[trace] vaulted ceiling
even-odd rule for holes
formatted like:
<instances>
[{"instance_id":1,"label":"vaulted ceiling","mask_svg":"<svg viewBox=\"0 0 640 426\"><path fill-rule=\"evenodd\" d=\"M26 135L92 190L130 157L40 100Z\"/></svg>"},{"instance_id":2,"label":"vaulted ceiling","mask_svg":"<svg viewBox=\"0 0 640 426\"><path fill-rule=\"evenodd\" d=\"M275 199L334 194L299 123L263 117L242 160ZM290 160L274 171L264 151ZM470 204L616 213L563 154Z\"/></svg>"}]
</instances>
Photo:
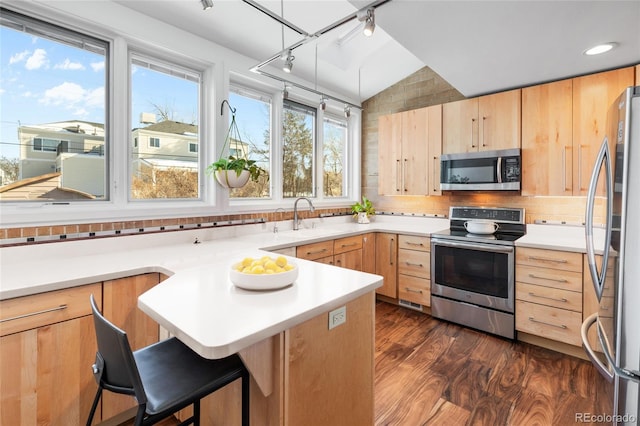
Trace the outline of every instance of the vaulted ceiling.
<instances>
[{"instance_id":1,"label":"vaulted ceiling","mask_svg":"<svg viewBox=\"0 0 640 426\"><path fill-rule=\"evenodd\" d=\"M580 1L544 1L540 0L480 1L391 0L377 7L375 13L376 30L370 38L362 35L362 22L355 18L318 37L308 37L367 7L374 0L254 0L256 4L291 23L306 33L301 35L243 0L213 0L214 6L208 10L203 10L200 0L116 0L120 4L229 48L255 60L257 65L279 53L286 47L301 43L292 50L295 57L292 73L288 76L279 69L282 64L279 58L264 67L268 72L294 80L301 79L358 101L365 100L425 66L430 67L464 95L472 96L599 71L640 62L640 0ZM585 56L583 50L603 42L617 42L617 48L601 56Z\"/></svg>"}]
</instances>

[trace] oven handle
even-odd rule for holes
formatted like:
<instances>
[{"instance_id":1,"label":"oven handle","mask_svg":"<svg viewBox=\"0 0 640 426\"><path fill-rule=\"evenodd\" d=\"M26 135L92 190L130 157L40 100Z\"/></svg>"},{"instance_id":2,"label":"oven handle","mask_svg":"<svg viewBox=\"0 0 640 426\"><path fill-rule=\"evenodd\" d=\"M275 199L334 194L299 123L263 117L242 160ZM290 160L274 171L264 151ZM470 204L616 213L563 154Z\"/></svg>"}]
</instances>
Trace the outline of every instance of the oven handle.
<instances>
[{"instance_id":1,"label":"oven handle","mask_svg":"<svg viewBox=\"0 0 640 426\"><path fill-rule=\"evenodd\" d=\"M454 242L438 240L432 240L434 246L438 245L447 247L460 248L475 249L483 251L495 252L504 253L514 253L514 247L508 246L503 246L487 244L477 244L465 242Z\"/></svg>"}]
</instances>

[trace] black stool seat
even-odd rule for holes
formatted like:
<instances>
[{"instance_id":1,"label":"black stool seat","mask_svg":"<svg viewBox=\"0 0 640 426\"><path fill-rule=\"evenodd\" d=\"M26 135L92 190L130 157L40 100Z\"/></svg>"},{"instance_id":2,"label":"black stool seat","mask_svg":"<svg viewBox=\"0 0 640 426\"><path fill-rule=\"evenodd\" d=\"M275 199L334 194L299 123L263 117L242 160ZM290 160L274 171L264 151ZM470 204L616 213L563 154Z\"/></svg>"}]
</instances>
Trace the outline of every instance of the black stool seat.
<instances>
[{"instance_id":1,"label":"black stool seat","mask_svg":"<svg viewBox=\"0 0 640 426\"><path fill-rule=\"evenodd\" d=\"M238 379L242 379L242 426L249 426L249 374L239 356L235 354L222 359L209 360L201 357L176 338L167 339L133 352L130 347L126 333L105 319L98 309L92 294L90 301L93 313L98 346L95 363L92 368L98 388L86 425L90 426L103 390L134 396L139 405L134 425L151 425L190 405L194 407L193 416L181 423L199 425L200 409L200 399Z\"/></svg>"}]
</instances>

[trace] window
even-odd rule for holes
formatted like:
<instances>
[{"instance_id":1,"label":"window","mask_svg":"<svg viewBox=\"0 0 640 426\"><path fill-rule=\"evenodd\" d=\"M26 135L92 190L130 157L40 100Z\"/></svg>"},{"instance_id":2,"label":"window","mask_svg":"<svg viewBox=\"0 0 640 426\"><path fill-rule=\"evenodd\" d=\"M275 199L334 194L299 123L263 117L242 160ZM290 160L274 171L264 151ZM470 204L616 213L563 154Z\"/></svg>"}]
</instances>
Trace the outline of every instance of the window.
<instances>
[{"instance_id":1,"label":"window","mask_svg":"<svg viewBox=\"0 0 640 426\"><path fill-rule=\"evenodd\" d=\"M7 159L2 164L18 164L18 174L2 169L3 175L13 177L5 185L24 179L24 185L18 190L29 192L30 198L21 200L8 196L7 201L16 202L73 200L78 201L107 200L109 196L107 189L107 157L109 142L105 128L109 89L107 76L109 53L109 46L107 42L34 19L2 8L0 31L0 62L2 66L2 102L6 104L3 109L0 142L0 158ZM59 180L60 191L44 190L26 180L50 173L56 169L64 171Z\"/></svg>"},{"instance_id":2,"label":"window","mask_svg":"<svg viewBox=\"0 0 640 426\"><path fill-rule=\"evenodd\" d=\"M198 199L201 170L198 150L199 138L199 112L201 76L198 71L187 69L179 65L132 53L130 66L131 82L131 121L133 126L132 137L134 141L138 138L149 139L148 148L134 143L131 152L131 165L130 198L134 200L167 199Z\"/></svg>"},{"instance_id":3,"label":"window","mask_svg":"<svg viewBox=\"0 0 640 426\"><path fill-rule=\"evenodd\" d=\"M283 106L283 180L282 185L284 198L291 198L303 196L311 197L315 196L314 188L315 164L314 160L315 154L315 134L316 110L312 108L286 99Z\"/></svg>"},{"instance_id":4,"label":"window","mask_svg":"<svg viewBox=\"0 0 640 426\"><path fill-rule=\"evenodd\" d=\"M237 158L244 158L255 161L257 165L267 172L260 177L258 182L249 181L244 187L231 190L230 197L236 199L261 199L271 197L271 182L270 175L272 155L271 126L271 98L265 94L248 89L232 86L229 95L229 103L236 111L236 121L241 140L231 140L227 148L229 154Z\"/></svg>"},{"instance_id":5,"label":"window","mask_svg":"<svg viewBox=\"0 0 640 426\"><path fill-rule=\"evenodd\" d=\"M346 120L325 116L323 122L323 190L324 197L344 197L347 192L346 187L346 182L344 173L346 161L347 144L347 124Z\"/></svg>"}]
</instances>

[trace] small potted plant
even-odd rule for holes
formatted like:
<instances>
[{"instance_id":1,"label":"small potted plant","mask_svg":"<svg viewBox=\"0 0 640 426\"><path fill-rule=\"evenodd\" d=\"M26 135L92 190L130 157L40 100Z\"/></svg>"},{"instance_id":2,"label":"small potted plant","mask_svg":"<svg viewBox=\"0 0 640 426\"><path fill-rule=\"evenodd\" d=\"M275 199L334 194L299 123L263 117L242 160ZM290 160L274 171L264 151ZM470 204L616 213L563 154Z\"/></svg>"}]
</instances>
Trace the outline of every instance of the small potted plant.
<instances>
[{"instance_id":1,"label":"small potted plant","mask_svg":"<svg viewBox=\"0 0 640 426\"><path fill-rule=\"evenodd\" d=\"M355 219L357 219L357 223L366 224L370 223L369 216L375 215L375 209L371 201L363 195L362 198L362 202L357 202L351 206L351 210Z\"/></svg>"},{"instance_id":2,"label":"small potted plant","mask_svg":"<svg viewBox=\"0 0 640 426\"><path fill-rule=\"evenodd\" d=\"M230 145L231 138L235 140L236 144L242 146L243 142L241 140L235 117L236 109L231 107L225 99L221 106L221 116L223 113L223 107L226 102L232 114L232 118L219 159L208 166L206 170L207 174L213 174L220 185L226 188L239 188L245 185L250 179L256 183L261 175L267 172L257 165L255 160L246 159L246 150L242 147L241 152L245 158L241 158L230 155L226 157L222 156Z\"/></svg>"}]
</instances>

